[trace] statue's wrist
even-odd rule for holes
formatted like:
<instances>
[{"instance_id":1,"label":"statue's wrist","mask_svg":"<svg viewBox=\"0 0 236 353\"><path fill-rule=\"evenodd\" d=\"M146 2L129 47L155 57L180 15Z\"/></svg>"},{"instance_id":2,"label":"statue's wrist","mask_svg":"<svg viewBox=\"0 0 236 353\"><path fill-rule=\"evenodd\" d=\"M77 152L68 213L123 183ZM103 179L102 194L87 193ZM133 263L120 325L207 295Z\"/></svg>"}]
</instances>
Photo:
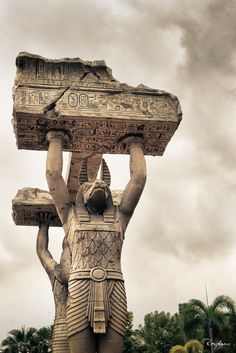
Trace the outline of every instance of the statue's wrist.
<instances>
[{"instance_id":1,"label":"statue's wrist","mask_svg":"<svg viewBox=\"0 0 236 353\"><path fill-rule=\"evenodd\" d=\"M53 137L49 140L50 144L52 142L58 142L62 144L62 138L60 137Z\"/></svg>"},{"instance_id":2,"label":"statue's wrist","mask_svg":"<svg viewBox=\"0 0 236 353\"><path fill-rule=\"evenodd\" d=\"M65 139L66 135L64 131L58 130L50 130L46 135L46 139L49 143L52 142L56 142L63 143L63 142Z\"/></svg>"},{"instance_id":3,"label":"statue's wrist","mask_svg":"<svg viewBox=\"0 0 236 353\"><path fill-rule=\"evenodd\" d=\"M127 149L129 152L132 148L137 147L142 148L142 146L143 148L142 143L138 143L137 141L137 143L133 143L133 144L127 146Z\"/></svg>"},{"instance_id":4,"label":"statue's wrist","mask_svg":"<svg viewBox=\"0 0 236 353\"><path fill-rule=\"evenodd\" d=\"M49 229L49 224L45 223L40 223L39 226L40 229L44 228L45 229Z\"/></svg>"},{"instance_id":5,"label":"statue's wrist","mask_svg":"<svg viewBox=\"0 0 236 353\"><path fill-rule=\"evenodd\" d=\"M125 151L126 152L131 150L131 148L136 147L142 148L143 146L143 138L142 136L132 135L127 135L120 141L123 145L123 147Z\"/></svg>"}]
</instances>

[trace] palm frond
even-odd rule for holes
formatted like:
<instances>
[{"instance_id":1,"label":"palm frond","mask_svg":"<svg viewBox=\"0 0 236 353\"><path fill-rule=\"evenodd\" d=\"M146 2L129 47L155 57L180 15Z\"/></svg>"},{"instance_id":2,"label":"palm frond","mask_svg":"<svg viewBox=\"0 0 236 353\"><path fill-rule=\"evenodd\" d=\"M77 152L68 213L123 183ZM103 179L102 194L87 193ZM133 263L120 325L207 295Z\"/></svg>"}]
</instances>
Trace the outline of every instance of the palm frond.
<instances>
[{"instance_id":1,"label":"palm frond","mask_svg":"<svg viewBox=\"0 0 236 353\"><path fill-rule=\"evenodd\" d=\"M212 323L218 327L220 329L224 327L225 326L226 318L225 314L220 311L216 310L214 311L214 315L212 315L211 319Z\"/></svg>"},{"instance_id":2,"label":"palm frond","mask_svg":"<svg viewBox=\"0 0 236 353\"><path fill-rule=\"evenodd\" d=\"M231 297L223 295L220 295L215 298L211 306L213 310L220 309L224 310L225 308L231 314L235 314L236 309L234 300Z\"/></svg>"},{"instance_id":3,"label":"palm frond","mask_svg":"<svg viewBox=\"0 0 236 353\"><path fill-rule=\"evenodd\" d=\"M173 346L170 350L169 353L187 353L187 352L184 346L179 345L175 345L177 346Z\"/></svg>"},{"instance_id":4,"label":"palm frond","mask_svg":"<svg viewBox=\"0 0 236 353\"><path fill-rule=\"evenodd\" d=\"M184 346L187 352L191 351L190 350L191 348L194 352L198 353L202 353L203 351L203 345L197 340L194 339L189 341L184 345L186 346Z\"/></svg>"},{"instance_id":5,"label":"palm frond","mask_svg":"<svg viewBox=\"0 0 236 353\"><path fill-rule=\"evenodd\" d=\"M192 299L187 303L189 304L197 309L200 309L202 312L207 313L208 309L208 307L200 300L196 299Z\"/></svg>"}]
</instances>

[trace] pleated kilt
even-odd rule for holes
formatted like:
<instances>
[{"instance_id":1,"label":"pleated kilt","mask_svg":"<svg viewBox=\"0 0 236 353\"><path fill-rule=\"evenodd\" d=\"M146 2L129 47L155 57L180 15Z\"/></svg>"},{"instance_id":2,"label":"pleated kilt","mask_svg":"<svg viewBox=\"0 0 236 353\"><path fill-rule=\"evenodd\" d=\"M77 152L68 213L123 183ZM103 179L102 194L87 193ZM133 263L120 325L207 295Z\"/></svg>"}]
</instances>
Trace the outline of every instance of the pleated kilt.
<instances>
[{"instance_id":1,"label":"pleated kilt","mask_svg":"<svg viewBox=\"0 0 236 353\"><path fill-rule=\"evenodd\" d=\"M68 339L66 318L62 318L64 319L55 319L54 322L52 334L51 345L51 352L54 353L70 353Z\"/></svg>"},{"instance_id":2,"label":"pleated kilt","mask_svg":"<svg viewBox=\"0 0 236 353\"><path fill-rule=\"evenodd\" d=\"M106 328L110 327L123 336L124 336L126 330L127 316L127 305L125 289L123 280L106 279L102 281L97 282L91 279L71 279L69 282L69 294L67 310L67 323L68 337L69 337L81 331L90 325L95 333L106 333Z\"/></svg>"}]
</instances>

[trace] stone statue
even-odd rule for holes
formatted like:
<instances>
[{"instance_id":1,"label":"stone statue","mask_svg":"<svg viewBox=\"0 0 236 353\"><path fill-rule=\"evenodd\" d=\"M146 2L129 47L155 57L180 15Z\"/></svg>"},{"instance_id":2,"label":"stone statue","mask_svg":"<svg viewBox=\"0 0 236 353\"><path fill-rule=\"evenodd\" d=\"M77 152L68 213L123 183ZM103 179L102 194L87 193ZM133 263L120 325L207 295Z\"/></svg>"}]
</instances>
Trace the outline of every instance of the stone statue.
<instances>
[{"instance_id":1,"label":"stone statue","mask_svg":"<svg viewBox=\"0 0 236 353\"><path fill-rule=\"evenodd\" d=\"M51 348L52 353L70 353L67 334L66 315L66 306L68 294L67 284L63 283L61 276L61 264L56 263L48 249L48 231L51 219L52 214L47 212L42 212L38 215L39 225L39 229L38 233L37 238L36 248L38 256L42 264L48 275L51 282L55 305L55 316L52 335ZM64 255L66 251L64 248Z\"/></svg>"},{"instance_id":2,"label":"stone statue","mask_svg":"<svg viewBox=\"0 0 236 353\"><path fill-rule=\"evenodd\" d=\"M69 350L65 342L69 343L70 353L122 353L127 315L125 287L120 262L122 247L125 231L145 185L146 171L144 155L161 156L180 123L182 118L182 111L177 97L165 91L150 88L142 84L135 87L120 82L113 77L111 69L102 61L84 61L79 58L49 59L23 52L18 55L16 62L17 69L14 90L13 126L16 137L18 149L41 150L48 150L47 161L47 180L51 195L42 190L29 188L20 190L13 202L13 217L16 225L38 225L37 214L41 212L51 212L53 216L49 226L63 226L65 234L60 264L55 262L48 250L48 234L49 220L48 216L41 216L37 247L38 255L52 282L56 309L55 327L53 333L53 353L59 353L59 346L64 353ZM110 172L101 155L106 154L130 154L130 171L131 177L123 193L119 204L115 206L110 189ZM66 184L62 176L62 150L71 152L70 169ZM68 341L62 339L61 347L55 343L62 337L61 330L67 331ZM100 179L96 179L100 163L102 166Z\"/></svg>"},{"instance_id":3,"label":"stone statue","mask_svg":"<svg viewBox=\"0 0 236 353\"><path fill-rule=\"evenodd\" d=\"M118 207L113 205L110 188L110 181L108 168L103 161L100 179L92 180L87 180L80 184L77 195L75 205L71 204L68 189L62 177L62 145L66 136L64 132L59 130L50 130L46 137L49 143L46 174L48 185L65 232L64 247L60 264L60 279L66 286L68 282L68 299L66 316L70 353L111 353L121 353L123 349L123 340L127 317L126 295L120 261L122 247L125 231L144 188L146 179L146 169L141 137L133 136L127 136L121 142L130 154L130 180L125 189Z\"/></svg>"}]
</instances>

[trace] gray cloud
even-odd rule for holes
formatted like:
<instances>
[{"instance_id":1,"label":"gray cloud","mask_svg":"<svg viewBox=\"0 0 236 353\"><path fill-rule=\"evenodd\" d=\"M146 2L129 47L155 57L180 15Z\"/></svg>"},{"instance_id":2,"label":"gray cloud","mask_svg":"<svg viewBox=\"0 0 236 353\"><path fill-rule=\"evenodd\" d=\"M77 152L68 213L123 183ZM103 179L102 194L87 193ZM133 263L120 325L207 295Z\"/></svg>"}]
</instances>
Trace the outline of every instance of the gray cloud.
<instances>
[{"instance_id":1,"label":"gray cloud","mask_svg":"<svg viewBox=\"0 0 236 353\"><path fill-rule=\"evenodd\" d=\"M187 59L186 66L188 71L194 76L204 76L206 81L209 74L214 75L211 79L226 78L224 75L230 76L235 73L235 65L234 61L236 40L234 35L236 28L235 22L236 6L235 2L231 0L229 1L218 0L214 1L206 2L206 6L201 8L198 12L191 12L185 18L183 15L178 17L176 22L181 28L183 32L182 41L182 45L186 48L187 54Z\"/></svg>"},{"instance_id":2,"label":"gray cloud","mask_svg":"<svg viewBox=\"0 0 236 353\"><path fill-rule=\"evenodd\" d=\"M198 2L198 6L194 7L188 2L181 1L182 7L175 6L171 11L153 2L144 3L139 2L138 11L149 20L153 27L156 25L158 29L178 27L181 32L180 42L185 51L185 61L180 64L177 77L179 94L180 99L183 105L184 117L177 139L173 138L173 144L183 139L186 144L182 154L176 154L177 159L169 161L163 168L163 175L157 177L161 180L161 185L155 184L154 178L150 186L151 191L145 209L146 213L150 213L152 217L146 219L143 226L151 248L161 252L165 251L186 260L204 259L210 255L220 256L228 252L230 248L235 242L234 210L235 180L235 160L234 153L236 145L234 135L235 127L235 119L232 107L236 105L231 101L229 95L235 75L235 23L234 19L236 8L236 4L231 1L227 2L219 1ZM149 169L149 173L155 173L156 166ZM134 1L128 2L134 7Z\"/></svg>"}]
</instances>

